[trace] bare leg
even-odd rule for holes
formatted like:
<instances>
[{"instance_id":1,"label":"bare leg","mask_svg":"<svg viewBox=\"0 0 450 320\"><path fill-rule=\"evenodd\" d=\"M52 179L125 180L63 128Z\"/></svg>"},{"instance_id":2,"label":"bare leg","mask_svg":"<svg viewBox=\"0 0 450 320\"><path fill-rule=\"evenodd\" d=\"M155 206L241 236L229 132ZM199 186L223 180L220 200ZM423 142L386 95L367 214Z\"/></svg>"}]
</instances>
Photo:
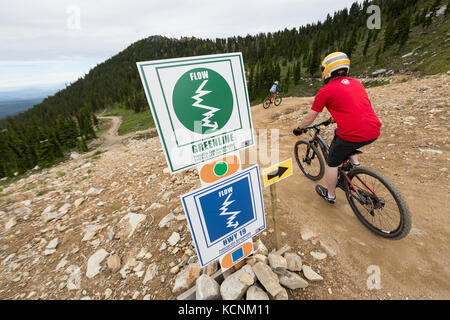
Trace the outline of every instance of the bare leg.
<instances>
[{"instance_id":1,"label":"bare leg","mask_svg":"<svg viewBox=\"0 0 450 320\"><path fill-rule=\"evenodd\" d=\"M358 160L358 156L357 155L353 155L349 157L352 164L358 164L359 162Z\"/></svg>"},{"instance_id":2,"label":"bare leg","mask_svg":"<svg viewBox=\"0 0 450 320\"><path fill-rule=\"evenodd\" d=\"M328 191L328 195L331 197L335 197L335 192L336 188L338 171L338 167L331 167L327 166L326 169L325 178Z\"/></svg>"}]
</instances>

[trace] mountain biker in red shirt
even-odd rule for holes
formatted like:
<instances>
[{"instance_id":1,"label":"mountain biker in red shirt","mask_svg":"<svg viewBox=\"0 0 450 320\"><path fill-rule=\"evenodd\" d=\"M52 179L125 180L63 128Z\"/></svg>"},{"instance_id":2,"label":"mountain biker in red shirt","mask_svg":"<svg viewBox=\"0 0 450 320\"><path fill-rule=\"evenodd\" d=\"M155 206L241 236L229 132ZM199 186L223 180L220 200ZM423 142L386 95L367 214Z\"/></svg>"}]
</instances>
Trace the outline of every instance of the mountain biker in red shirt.
<instances>
[{"instance_id":1,"label":"mountain biker in red shirt","mask_svg":"<svg viewBox=\"0 0 450 320\"><path fill-rule=\"evenodd\" d=\"M329 203L334 204L336 199L335 191L337 182L338 166L350 156L350 161L354 167L360 165L355 150L374 141L379 137L381 124L372 107L364 86L357 80L347 76L350 68L350 61L347 55L341 52L336 52L327 56L321 64L322 78L326 85L320 89L310 110L293 133L299 135L305 132L302 128L309 127L325 106L337 124L337 129L333 140L330 146L325 176L327 188L316 184L316 192Z\"/></svg>"}]
</instances>

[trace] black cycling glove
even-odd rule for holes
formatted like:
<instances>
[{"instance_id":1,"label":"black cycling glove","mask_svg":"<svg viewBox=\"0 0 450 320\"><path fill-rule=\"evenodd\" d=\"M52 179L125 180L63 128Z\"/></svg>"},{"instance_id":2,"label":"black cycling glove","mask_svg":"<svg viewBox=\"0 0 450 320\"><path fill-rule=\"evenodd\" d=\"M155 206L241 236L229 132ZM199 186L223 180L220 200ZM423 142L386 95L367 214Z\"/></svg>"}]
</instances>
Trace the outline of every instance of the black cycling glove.
<instances>
[{"instance_id":1,"label":"black cycling glove","mask_svg":"<svg viewBox=\"0 0 450 320\"><path fill-rule=\"evenodd\" d=\"M305 129L301 129L297 127L297 128L294 129L293 132L294 135L298 136L306 132L306 130Z\"/></svg>"}]
</instances>

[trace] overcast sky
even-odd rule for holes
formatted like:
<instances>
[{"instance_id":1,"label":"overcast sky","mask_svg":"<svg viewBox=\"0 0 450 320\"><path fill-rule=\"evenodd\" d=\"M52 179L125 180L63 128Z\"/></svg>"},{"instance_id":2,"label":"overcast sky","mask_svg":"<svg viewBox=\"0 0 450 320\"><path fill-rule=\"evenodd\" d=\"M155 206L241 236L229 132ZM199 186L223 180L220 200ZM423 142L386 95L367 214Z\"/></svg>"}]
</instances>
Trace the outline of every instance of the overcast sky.
<instances>
[{"instance_id":1,"label":"overcast sky","mask_svg":"<svg viewBox=\"0 0 450 320\"><path fill-rule=\"evenodd\" d=\"M76 0L67 1L63 0L17 0L3 2L0 17L0 91L4 91L32 86L60 86L73 81L89 71L92 67L124 49L133 42L152 35L160 35L177 38L184 36L193 36L201 38L212 38L252 34L277 31L286 28L292 28L326 19L327 14L350 6L355 0L229 0L223 1L207 0L167 0L163 1L149 0L107 0L86 1Z\"/></svg>"}]
</instances>

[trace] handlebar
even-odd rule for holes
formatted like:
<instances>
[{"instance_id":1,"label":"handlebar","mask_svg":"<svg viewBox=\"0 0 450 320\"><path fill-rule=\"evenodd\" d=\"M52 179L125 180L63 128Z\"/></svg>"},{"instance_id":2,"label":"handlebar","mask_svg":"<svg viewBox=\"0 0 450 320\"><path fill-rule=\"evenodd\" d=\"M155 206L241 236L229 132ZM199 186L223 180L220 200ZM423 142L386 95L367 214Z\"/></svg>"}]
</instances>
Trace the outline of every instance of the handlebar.
<instances>
[{"instance_id":1,"label":"handlebar","mask_svg":"<svg viewBox=\"0 0 450 320\"><path fill-rule=\"evenodd\" d=\"M322 122L309 127L303 128L306 131L312 129L319 129L320 126L328 126L333 123L335 123L335 121L333 117L331 117L327 120Z\"/></svg>"},{"instance_id":2,"label":"handlebar","mask_svg":"<svg viewBox=\"0 0 450 320\"><path fill-rule=\"evenodd\" d=\"M297 128L293 130L293 134L297 136L307 132L308 130L313 129L317 131L321 130L318 128L321 126L327 126L331 124L331 123L335 123L335 121L333 117L332 117L327 120L309 127L307 127L300 129L297 126Z\"/></svg>"}]
</instances>

